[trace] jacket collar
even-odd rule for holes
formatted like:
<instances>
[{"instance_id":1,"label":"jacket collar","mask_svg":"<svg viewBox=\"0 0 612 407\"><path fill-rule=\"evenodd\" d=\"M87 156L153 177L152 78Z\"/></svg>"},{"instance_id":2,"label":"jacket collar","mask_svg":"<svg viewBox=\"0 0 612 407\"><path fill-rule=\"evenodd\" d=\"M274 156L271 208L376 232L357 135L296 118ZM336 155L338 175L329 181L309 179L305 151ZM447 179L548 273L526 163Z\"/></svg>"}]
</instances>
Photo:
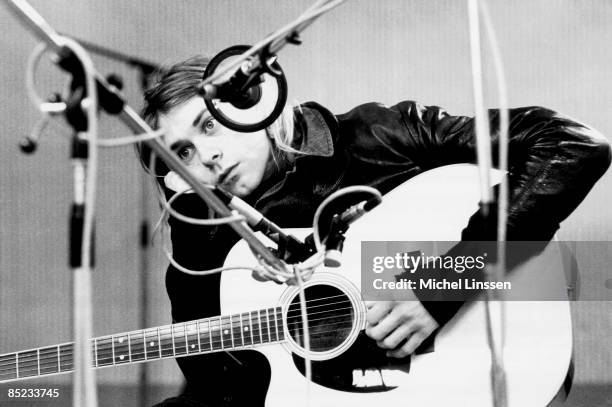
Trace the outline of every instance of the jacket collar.
<instances>
[{"instance_id":1,"label":"jacket collar","mask_svg":"<svg viewBox=\"0 0 612 407\"><path fill-rule=\"evenodd\" d=\"M304 153L297 155L297 159L310 156L318 156L329 157L333 155L334 151L334 136L337 132L338 125L336 117L328 110L315 102L307 102L296 109L294 144L295 148Z\"/></svg>"}]
</instances>

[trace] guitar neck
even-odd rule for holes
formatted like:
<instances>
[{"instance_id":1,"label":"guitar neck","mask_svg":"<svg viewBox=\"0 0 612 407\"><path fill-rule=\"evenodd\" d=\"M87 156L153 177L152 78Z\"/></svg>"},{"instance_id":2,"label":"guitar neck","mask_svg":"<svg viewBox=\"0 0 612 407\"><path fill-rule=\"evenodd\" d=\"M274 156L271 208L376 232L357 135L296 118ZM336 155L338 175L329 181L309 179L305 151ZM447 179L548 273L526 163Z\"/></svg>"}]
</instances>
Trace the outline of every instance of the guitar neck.
<instances>
[{"instance_id":1,"label":"guitar neck","mask_svg":"<svg viewBox=\"0 0 612 407\"><path fill-rule=\"evenodd\" d=\"M161 359L247 348L256 345L272 343L283 341L285 337L282 321L282 307L276 307L238 314L215 317L106 336L91 339L93 362L95 368L143 362ZM0 355L0 383L28 378L65 373L73 371L73 342Z\"/></svg>"}]
</instances>

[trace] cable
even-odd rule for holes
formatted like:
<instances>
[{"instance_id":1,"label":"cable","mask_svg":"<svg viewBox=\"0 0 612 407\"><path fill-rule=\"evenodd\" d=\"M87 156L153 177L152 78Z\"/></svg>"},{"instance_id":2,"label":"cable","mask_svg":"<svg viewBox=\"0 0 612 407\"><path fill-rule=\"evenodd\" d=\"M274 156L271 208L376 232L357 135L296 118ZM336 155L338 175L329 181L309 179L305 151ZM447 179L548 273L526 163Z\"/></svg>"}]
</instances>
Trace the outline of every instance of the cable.
<instances>
[{"instance_id":1,"label":"cable","mask_svg":"<svg viewBox=\"0 0 612 407\"><path fill-rule=\"evenodd\" d=\"M226 224L232 222L239 222L245 220L244 216L240 215L235 211L232 211L234 216L215 219L205 219L195 218L180 214L170 206L176 199L182 195L192 191L191 189L176 192L168 201L162 201L163 211L169 213L174 217L183 222L196 225L212 226Z\"/></svg>"},{"instance_id":2,"label":"cable","mask_svg":"<svg viewBox=\"0 0 612 407\"><path fill-rule=\"evenodd\" d=\"M482 81L478 11L483 15L489 36L489 42L494 58L500 98L506 106L501 106L500 119L500 164L507 169L507 134L508 122L505 80L496 36L491 23L487 8L477 0L468 0L468 9L473 82L476 111L476 133L490 138L487 116L484 107L482 92ZM497 346L493 329L493 319L491 313L492 299L498 299L498 294L493 294L490 289L486 292L485 313L487 340L489 346L491 358L491 383L494 407L505 407L507 403L507 386L503 364L503 342L505 319L503 301L500 305L499 319L501 326L501 337ZM504 253L506 232L507 210L507 184L504 185L506 173L502 179L502 193L498 205L497 252L503 256L498 258L492 277L498 282L504 266L500 261L505 261ZM487 204L492 202L490 187L489 170L491 157L490 142L486 143L477 143L477 150L481 176L482 203ZM486 277L491 278L490 271Z\"/></svg>"},{"instance_id":3,"label":"cable","mask_svg":"<svg viewBox=\"0 0 612 407\"><path fill-rule=\"evenodd\" d=\"M499 126L499 168L505 175L508 171L509 119L507 85L499 44L496 33L493 26L487 4L484 2L479 2L480 10L482 14L492 56L498 87L500 123ZM506 242L508 207L508 197L509 189L507 176L503 176L500 185L500 192L498 200L498 219L497 238L499 242ZM505 265L505 251L502 244L502 250L499 251L499 264Z\"/></svg>"},{"instance_id":4,"label":"cable","mask_svg":"<svg viewBox=\"0 0 612 407\"><path fill-rule=\"evenodd\" d=\"M305 395L306 405L309 405L310 397L310 385L312 378L312 364L310 356L310 338L308 321L306 300L304 288L304 282L301 274L296 268L295 272L295 276L299 290L300 309L303 335L303 343L305 351L304 358L306 378L306 386Z\"/></svg>"},{"instance_id":5,"label":"cable","mask_svg":"<svg viewBox=\"0 0 612 407\"><path fill-rule=\"evenodd\" d=\"M364 192L369 193L382 200L380 192L372 187L364 186L349 186L336 191L330 195L320 204L315 212L313 219L313 239L315 244L316 252L315 256L310 257L314 264L310 269L312 273L316 267L320 266L324 262L325 250L321 242L318 227L320 217L324 209L328 204L342 196L353 193L360 192ZM295 280L299 288L300 309L304 336L304 342L305 354L304 358L306 377L306 398L307 404L310 399L310 383L312 379L312 365L310 357L310 341L306 303L303 281L303 272L297 268L294 268L295 276Z\"/></svg>"},{"instance_id":6,"label":"cable","mask_svg":"<svg viewBox=\"0 0 612 407\"><path fill-rule=\"evenodd\" d=\"M165 134L163 130L158 130L150 133L139 134L130 136L113 138L102 138L97 140L97 145L101 147L120 147L143 142L143 141L161 137Z\"/></svg>"},{"instance_id":7,"label":"cable","mask_svg":"<svg viewBox=\"0 0 612 407\"><path fill-rule=\"evenodd\" d=\"M360 192L364 192L369 193L382 200L382 196L380 192L374 188L367 186L362 186L358 185L356 186L352 186L346 187L336 191L330 195L320 204L315 213L313 219L313 238L315 245L316 251L324 251L320 238L318 227L319 219L322 212L325 207L331 202L341 196L346 195L350 193Z\"/></svg>"},{"instance_id":8,"label":"cable","mask_svg":"<svg viewBox=\"0 0 612 407\"><path fill-rule=\"evenodd\" d=\"M487 4L484 2L479 2L480 10L482 14L492 55L498 87L499 107L500 116L499 133L499 168L504 175L501 180L498 201L497 237L498 243L498 253L497 274L496 281L500 281L505 277L507 228L509 192L508 177L507 175L508 169L509 129L509 114L507 84L500 48L496 33L493 26ZM501 330L500 346L503 350L505 339L505 314L505 302L500 302Z\"/></svg>"},{"instance_id":9,"label":"cable","mask_svg":"<svg viewBox=\"0 0 612 407\"><path fill-rule=\"evenodd\" d=\"M66 110L66 103L62 102L47 102L39 95L36 89L36 85L35 74L39 63L42 56L48 48L45 43L40 43L34 48L27 61L25 82L26 84L26 91L29 98L39 111L47 115L52 115L62 113ZM163 130L159 130L151 133L147 133L119 138L109 138L105 139L96 137L96 144L101 147L119 147L139 143L151 139L163 136Z\"/></svg>"},{"instance_id":10,"label":"cable","mask_svg":"<svg viewBox=\"0 0 612 407\"><path fill-rule=\"evenodd\" d=\"M214 274L219 273L226 270L241 270L260 271L256 268L251 266L241 266L221 267L205 270L201 270L201 271L189 269L181 265L175 260L170 252L166 249L163 250L167 258L174 267L183 273L195 276L206 276Z\"/></svg>"},{"instance_id":11,"label":"cable","mask_svg":"<svg viewBox=\"0 0 612 407\"><path fill-rule=\"evenodd\" d=\"M58 114L64 112L66 108L66 104L63 102L48 102L41 97L36 90L35 72L42 56L48 48L45 43L38 43L28 58L26 68L26 73L25 82L27 94L29 98L36 108L43 113L48 114Z\"/></svg>"}]
</instances>

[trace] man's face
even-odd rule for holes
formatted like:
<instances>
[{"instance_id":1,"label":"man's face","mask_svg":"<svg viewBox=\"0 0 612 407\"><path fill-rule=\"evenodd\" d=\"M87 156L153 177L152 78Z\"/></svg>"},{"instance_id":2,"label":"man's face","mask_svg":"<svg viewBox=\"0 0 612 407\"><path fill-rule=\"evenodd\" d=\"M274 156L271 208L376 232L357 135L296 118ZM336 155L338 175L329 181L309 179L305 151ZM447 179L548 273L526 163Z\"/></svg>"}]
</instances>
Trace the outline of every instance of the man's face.
<instances>
[{"instance_id":1,"label":"man's face","mask_svg":"<svg viewBox=\"0 0 612 407\"><path fill-rule=\"evenodd\" d=\"M179 157L182 161L198 179L204 183L221 186L228 191L238 196L243 197L249 195L263 180L267 163L271 154L271 144L264 130L253 133L242 133L231 130L219 124L210 114L206 108L203 99L199 97L195 97L172 109L167 114L159 116L159 125L164 131L164 141Z\"/></svg>"}]
</instances>

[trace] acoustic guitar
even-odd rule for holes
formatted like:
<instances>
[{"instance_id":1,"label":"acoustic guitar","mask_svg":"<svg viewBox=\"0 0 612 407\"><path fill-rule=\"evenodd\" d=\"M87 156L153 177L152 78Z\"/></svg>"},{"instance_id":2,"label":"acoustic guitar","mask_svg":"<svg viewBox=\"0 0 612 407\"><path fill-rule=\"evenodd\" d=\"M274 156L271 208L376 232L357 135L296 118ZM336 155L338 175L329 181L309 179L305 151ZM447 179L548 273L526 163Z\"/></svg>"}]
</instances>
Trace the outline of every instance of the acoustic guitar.
<instances>
[{"instance_id":1,"label":"acoustic guitar","mask_svg":"<svg viewBox=\"0 0 612 407\"><path fill-rule=\"evenodd\" d=\"M221 278L221 316L92 338L94 368L98 368L231 350L254 349L263 353L271 365L271 376L265 404L271 407L303 404L313 406L491 406L490 355L487 343L484 303L480 298L465 305L453 319L428 339L415 354L402 359L390 358L364 334L366 311L361 292L361 263L361 241L458 241L469 216L476 211L478 200L477 170L474 166L461 164L438 168L417 176L385 195L383 203L353 224L347 232L341 268L320 268L305 284L309 325L310 353L305 352L297 287L253 280L249 271L226 271ZM506 301L503 352L509 406L546 406L561 387L570 363L573 348L569 301ZM0 383L69 372L73 370L72 343L66 343L0 355ZM566 289L560 256L546 255L545 260L531 259L529 266L512 273L512 285L557 292L562 299ZM230 252L225 263L229 266L257 263L246 244L240 241ZM303 358L307 354L312 362L312 382L306 383ZM308 230L287 230L297 237L306 237ZM492 172L496 183L502 174Z\"/></svg>"}]
</instances>

